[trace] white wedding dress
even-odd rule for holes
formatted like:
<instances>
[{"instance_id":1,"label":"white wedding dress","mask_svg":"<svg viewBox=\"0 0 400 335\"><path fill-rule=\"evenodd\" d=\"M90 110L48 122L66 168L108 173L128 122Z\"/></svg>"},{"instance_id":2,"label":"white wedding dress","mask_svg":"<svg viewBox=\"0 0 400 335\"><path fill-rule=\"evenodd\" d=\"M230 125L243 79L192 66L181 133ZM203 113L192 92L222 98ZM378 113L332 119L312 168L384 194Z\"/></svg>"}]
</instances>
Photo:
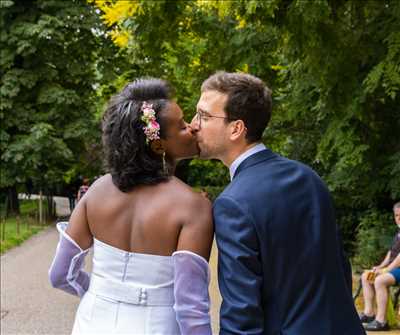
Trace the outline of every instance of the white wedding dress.
<instances>
[{"instance_id":1,"label":"white wedding dress","mask_svg":"<svg viewBox=\"0 0 400 335\"><path fill-rule=\"evenodd\" d=\"M94 239L93 249L93 268L90 277L90 283L88 291L83 295L77 311L72 333L76 335L87 334L154 334L172 335L181 334L176 319L176 314L173 308L174 302L174 268L172 256L162 256L129 252L117 248L98 240Z\"/></svg>"}]
</instances>

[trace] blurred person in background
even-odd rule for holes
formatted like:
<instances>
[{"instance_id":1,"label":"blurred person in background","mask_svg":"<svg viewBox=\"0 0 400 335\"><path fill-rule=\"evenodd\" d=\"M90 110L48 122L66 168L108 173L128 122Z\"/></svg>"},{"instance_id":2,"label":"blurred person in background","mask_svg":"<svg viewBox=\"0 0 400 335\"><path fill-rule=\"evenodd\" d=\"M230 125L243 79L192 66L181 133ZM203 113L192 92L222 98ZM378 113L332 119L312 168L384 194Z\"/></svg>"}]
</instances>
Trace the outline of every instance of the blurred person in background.
<instances>
[{"instance_id":1,"label":"blurred person in background","mask_svg":"<svg viewBox=\"0 0 400 335\"><path fill-rule=\"evenodd\" d=\"M361 277L364 302L364 310L360 315L360 319L363 324L365 329L369 331L380 331L389 330L389 326L386 319L387 305L389 297L389 287L400 284L400 202L398 202L393 206L394 220L399 229L394 236L392 244L383 261L378 265L369 270L364 271ZM374 300L376 300L376 315L374 312Z\"/></svg>"}]
</instances>

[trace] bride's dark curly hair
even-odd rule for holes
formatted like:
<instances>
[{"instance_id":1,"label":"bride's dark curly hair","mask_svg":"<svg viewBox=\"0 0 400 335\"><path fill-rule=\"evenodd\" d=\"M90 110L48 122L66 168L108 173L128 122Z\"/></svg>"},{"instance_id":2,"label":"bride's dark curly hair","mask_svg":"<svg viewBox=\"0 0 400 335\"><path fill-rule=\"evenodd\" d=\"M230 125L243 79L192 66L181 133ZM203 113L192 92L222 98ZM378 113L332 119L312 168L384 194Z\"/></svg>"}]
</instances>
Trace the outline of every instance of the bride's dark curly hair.
<instances>
[{"instance_id":1,"label":"bride's dark curly hair","mask_svg":"<svg viewBox=\"0 0 400 335\"><path fill-rule=\"evenodd\" d=\"M155 153L146 142L146 136L143 130L145 123L140 119L143 114L141 108L144 101L152 104L155 112L157 121L160 125L160 137L165 139L165 119L163 113L172 97L172 90L168 83L160 79L148 78L140 78L126 85L120 93L112 97L104 114L102 126L103 136L103 144L105 155L105 164L112 177L113 182L122 192L128 192L138 185L150 185L159 183L168 179L168 174L164 171L162 156Z\"/></svg>"}]
</instances>

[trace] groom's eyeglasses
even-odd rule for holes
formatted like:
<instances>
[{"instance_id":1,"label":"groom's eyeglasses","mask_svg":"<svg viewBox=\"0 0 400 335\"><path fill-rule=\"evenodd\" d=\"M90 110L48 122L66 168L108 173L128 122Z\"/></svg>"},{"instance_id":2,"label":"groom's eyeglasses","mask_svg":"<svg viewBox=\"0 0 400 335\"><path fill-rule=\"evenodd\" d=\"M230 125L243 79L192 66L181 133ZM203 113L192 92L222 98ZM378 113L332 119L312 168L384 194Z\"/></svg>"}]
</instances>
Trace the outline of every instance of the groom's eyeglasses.
<instances>
[{"instance_id":1,"label":"groom's eyeglasses","mask_svg":"<svg viewBox=\"0 0 400 335\"><path fill-rule=\"evenodd\" d=\"M197 119L199 124L199 128L201 128L202 124L202 121L206 123L209 118L215 118L226 119L231 120L227 117L213 115L206 113L202 112L198 111L195 116Z\"/></svg>"}]
</instances>

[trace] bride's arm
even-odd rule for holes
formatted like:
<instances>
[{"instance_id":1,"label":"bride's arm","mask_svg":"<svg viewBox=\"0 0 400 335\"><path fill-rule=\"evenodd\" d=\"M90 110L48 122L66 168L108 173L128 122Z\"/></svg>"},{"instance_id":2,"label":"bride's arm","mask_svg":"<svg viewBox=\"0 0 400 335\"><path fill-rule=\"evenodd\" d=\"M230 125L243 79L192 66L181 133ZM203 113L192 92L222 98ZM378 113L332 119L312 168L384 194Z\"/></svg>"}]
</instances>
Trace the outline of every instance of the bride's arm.
<instances>
[{"instance_id":1,"label":"bride's arm","mask_svg":"<svg viewBox=\"0 0 400 335\"><path fill-rule=\"evenodd\" d=\"M70 219L70 223L64 222L58 222L57 227L60 234L60 238L53 261L49 270L49 279L52 286L65 291L71 294L81 296L87 291L89 284L89 275L82 269L84 264L84 259L88 252L93 240L93 238L88 227L86 216L86 208L84 200L82 199L72 214Z\"/></svg>"},{"instance_id":2,"label":"bride's arm","mask_svg":"<svg viewBox=\"0 0 400 335\"><path fill-rule=\"evenodd\" d=\"M71 215L68 226L66 232L82 249L86 249L90 248L93 242L93 236L89 228L87 217L87 199L90 194L90 188L78 203Z\"/></svg>"},{"instance_id":3,"label":"bride's arm","mask_svg":"<svg viewBox=\"0 0 400 335\"><path fill-rule=\"evenodd\" d=\"M188 213L186 222L184 222L179 235L177 250L187 250L199 255L208 261L210 255L214 234L214 228L212 216L212 206L210 201L205 197L196 192L196 197L193 197L192 201L185 205Z\"/></svg>"},{"instance_id":4,"label":"bride's arm","mask_svg":"<svg viewBox=\"0 0 400 335\"><path fill-rule=\"evenodd\" d=\"M208 288L210 275L209 272L208 259L210 254L213 237L213 227L211 205L209 201L203 197L199 197L191 209L190 219L183 226L179 238L177 251L172 255L174 263L175 278L174 283L174 290L175 302L174 306L178 323L182 334L199 334L203 335L212 334L209 311L210 307L210 302Z\"/></svg>"}]
</instances>

